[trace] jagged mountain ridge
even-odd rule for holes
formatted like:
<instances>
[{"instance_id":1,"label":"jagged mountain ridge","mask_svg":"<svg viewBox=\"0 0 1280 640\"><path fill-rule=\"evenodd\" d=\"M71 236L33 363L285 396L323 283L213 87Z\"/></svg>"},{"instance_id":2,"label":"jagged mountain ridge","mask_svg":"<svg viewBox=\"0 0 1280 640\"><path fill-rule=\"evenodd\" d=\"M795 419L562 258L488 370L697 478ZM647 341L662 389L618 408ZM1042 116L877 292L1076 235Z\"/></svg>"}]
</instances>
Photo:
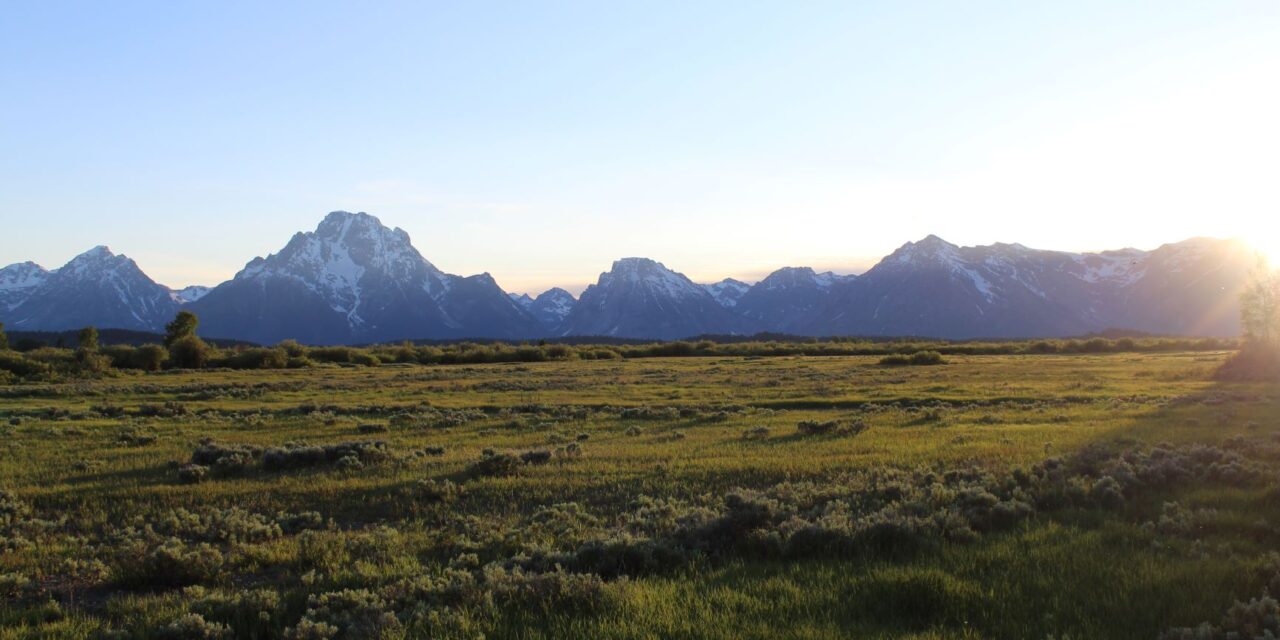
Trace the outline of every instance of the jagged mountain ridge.
<instances>
[{"instance_id":1,"label":"jagged mountain ridge","mask_svg":"<svg viewBox=\"0 0 1280 640\"><path fill-rule=\"evenodd\" d=\"M160 330L178 308L190 308L202 317L201 334L269 344L288 337L316 344L384 342L404 339L523 338L596 335L635 338L668 339L713 334L769 332L808 335L914 335L952 338L1066 336L1119 328L1165 334L1234 335L1238 332L1238 294L1254 262L1253 253L1237 241L1194 239L1148 251L1129 249L1096 253L1073 253L1032 249L1014 243L962 248L934 236L905 244L860 276L842 276L801 267L780 268L752 286L733 279L701 285L651 259L620 259L576 300L564 289L551 289L536 297L507 295L488 274L465 277L442 273L416 250L403 230L388 228L366 213L333 212L313 232L297 233L279 253L251 261L231 280L215 288L193 287L175 291L153 282L129 259L99 246L51 272L31 262L0 268L0 320L19 330L66 330L88 325L150 331Z\"/></svg>"},{"instance_id":2,"label":"jagged mountain ridge","mask_svg":"<svg viewBox=\"0 0 1280 640\"><path fill-rule=\"evenodd\" d=\"M7 325L16 330L67 330L91 325L132 330L153 330L172 319L178 307L170 289L153 281L127 256L114 254L106 246L98 246L77 256L58 269L51 271L29 262L7 267L0 271L0 312Z\"/></svg>"},{"instance_id":3,"label":"jagged mountain ridge","mask_svg":"<svg viewBox=\"0 0 1280 640\"><path fill-rule=\"evenodd\" d=\"M1234 335L1238 330L1238 296L1255 262L1249 249L1236 241L1197 239L1166 245L1149 252L1130 249L1089 254L1030 249L1014 243L961 248L932 235L919 242L908 243L863 274L836 283L819 311L797 326L798 333L814 335L915 335L957 338L994 337L1038 337L1076 335L1115 328L1184 335ZM1195 263L1194 272L1180 278L1170 271L1174 265ZM1207 285L1198 277L1215 273Z\"/></svg>"}]
</instances>

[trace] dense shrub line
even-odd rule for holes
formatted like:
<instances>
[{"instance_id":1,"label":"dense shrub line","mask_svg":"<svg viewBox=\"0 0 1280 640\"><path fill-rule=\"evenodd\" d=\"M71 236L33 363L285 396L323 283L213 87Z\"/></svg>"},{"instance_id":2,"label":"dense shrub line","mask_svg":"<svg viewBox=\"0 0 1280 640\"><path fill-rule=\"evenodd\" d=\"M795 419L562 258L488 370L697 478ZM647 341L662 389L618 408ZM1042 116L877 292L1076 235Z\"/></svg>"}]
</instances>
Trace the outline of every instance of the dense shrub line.
<instances>
[{"instance_id":1,"label":"dense shrub line","mask_svg":"<svg viewBox=\"0 0 1280 640\"><path fill-rule=\"evenodd\" d=\"M908 354L896 354L885 356L879 360L879 364L883 366L922 366L943 364L944 360L942 354L937 351L931 350L923 350Z\"/></svg>"},{"instance_id":2,"label":"dense shrub line","mask_svg":"<svg viewBox=\"0 0 1280 640\"><path fill-rule=\"evenodd\" d=\"M24 381L43 381L102 374L112 369L150 371L179 368L278 369L327 365L350 366L376 366L389 363L435 365L662 357L785 356L884 356L881 365L938 364L948 355L1070 354L1133 352L1204 351L1237 348L1237 341L1209 338L1140 338L973 342L914 340L878 341L849 338L832 338L803 340L683 341L636 344L524 344L467 342L447 345L417 345L409 343L363 347L336 346L312 347L288 340L271 347L214 347L191 335L185 335L166 345L108 345L93 350L40 347L26 351L0 350L0 384Z\"/></svg>"}]
</instances>

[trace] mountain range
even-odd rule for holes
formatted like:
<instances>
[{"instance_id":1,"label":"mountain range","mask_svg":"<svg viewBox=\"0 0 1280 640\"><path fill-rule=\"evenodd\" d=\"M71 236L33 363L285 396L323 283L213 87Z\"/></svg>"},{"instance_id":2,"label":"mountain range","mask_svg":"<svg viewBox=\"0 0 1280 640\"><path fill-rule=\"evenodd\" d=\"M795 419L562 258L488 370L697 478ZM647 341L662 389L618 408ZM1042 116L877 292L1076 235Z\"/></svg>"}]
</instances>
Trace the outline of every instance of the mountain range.
<instances>
[{"instance_id":1,"label":"mountain range","mask_svg":"<svg viewBox=\"0 0 1280 640\"><path fill-rule=\"evenodd\" d=\"M154 282L131 260L100 245L52 271L28 261L0 268L0 320L14 330L59 331L87 326L157 332L178 310L188 309L200 316L202 335L268 344L289 338L312 344L357 344L416 339L521 339L574 336L674 339L710 334L783 333L797 335L922 336L961 339L1071 336L1115 328L1171 335L1233 336L1238 333L1238 298L1255 263L1254 252L1240 241L1197 238L1145 251L1131 249L1086 254L1034 249L1017 244L960 247L933 236L905 244L860 276L819 273L808 267L785 267L752 284L730 279L702 285L652 259L620 258L576 299L564 289L551 289L536 297L507 294L488 273L463 277L442 272L418 252L405 231L386 227L372 215L339 211L327 215L314 231L297 233L279 252L252 260L230 280L212 288L195 286L174 290Z\"/></svg>"}]
</instances>

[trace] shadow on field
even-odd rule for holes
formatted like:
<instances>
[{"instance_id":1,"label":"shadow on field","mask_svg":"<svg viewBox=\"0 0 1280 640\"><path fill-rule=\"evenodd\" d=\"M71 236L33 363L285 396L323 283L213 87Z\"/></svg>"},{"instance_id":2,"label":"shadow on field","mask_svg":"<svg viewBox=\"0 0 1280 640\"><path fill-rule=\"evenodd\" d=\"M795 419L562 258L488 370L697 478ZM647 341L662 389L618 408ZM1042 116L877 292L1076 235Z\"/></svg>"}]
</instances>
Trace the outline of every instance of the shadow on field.
<instances>
[{"instance_id":1,"label":"shadow on field","mask_svg":"<svg viewBox=\"0 0 1280 640\"><path fill-rule=\"evenodd\" d=\"M1102 441L1124 444L1139 442L1148 444L1200 442L1207 444L1218 444L1234 436L1255 436L1265 432L1275 433L1280 412L1280 389L1273 385L1216 382L1210 386L1195 392L1172 398L1130 424L1118 425L1106 433Z\"/></svg>"}]
</instances>

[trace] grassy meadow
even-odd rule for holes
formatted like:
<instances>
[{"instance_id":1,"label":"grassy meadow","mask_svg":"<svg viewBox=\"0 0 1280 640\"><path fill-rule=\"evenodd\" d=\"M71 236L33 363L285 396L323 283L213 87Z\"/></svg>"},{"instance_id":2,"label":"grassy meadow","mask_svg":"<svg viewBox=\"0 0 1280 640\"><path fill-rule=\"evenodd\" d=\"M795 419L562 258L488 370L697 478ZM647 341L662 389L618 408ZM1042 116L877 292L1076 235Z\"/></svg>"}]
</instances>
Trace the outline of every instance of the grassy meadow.
<instances>
[{"instance_id":1,"label":"grassy meadow","mask_svg":"<svg viewBox=\"0 0 1280 640\"><path fill-rule=\"evenodd\" d=\"M568 638L1193 638L1250 628L1250 621L1222 620L1234 602L1259 598L1280 569L1280 506L1275 461L1280 453L1280 390L1273 385L1218 382L1212 377L1227 351L1090 354L949 355L938 366L882 366L878 356L723 356L446 365L318 366L300 369L115 372L103 378L0 386L0 638ZM1174 629L1208 622L1202 636ZM1238 618L1276 604L1258 601Z\"/></svg>"}]
</instances>

